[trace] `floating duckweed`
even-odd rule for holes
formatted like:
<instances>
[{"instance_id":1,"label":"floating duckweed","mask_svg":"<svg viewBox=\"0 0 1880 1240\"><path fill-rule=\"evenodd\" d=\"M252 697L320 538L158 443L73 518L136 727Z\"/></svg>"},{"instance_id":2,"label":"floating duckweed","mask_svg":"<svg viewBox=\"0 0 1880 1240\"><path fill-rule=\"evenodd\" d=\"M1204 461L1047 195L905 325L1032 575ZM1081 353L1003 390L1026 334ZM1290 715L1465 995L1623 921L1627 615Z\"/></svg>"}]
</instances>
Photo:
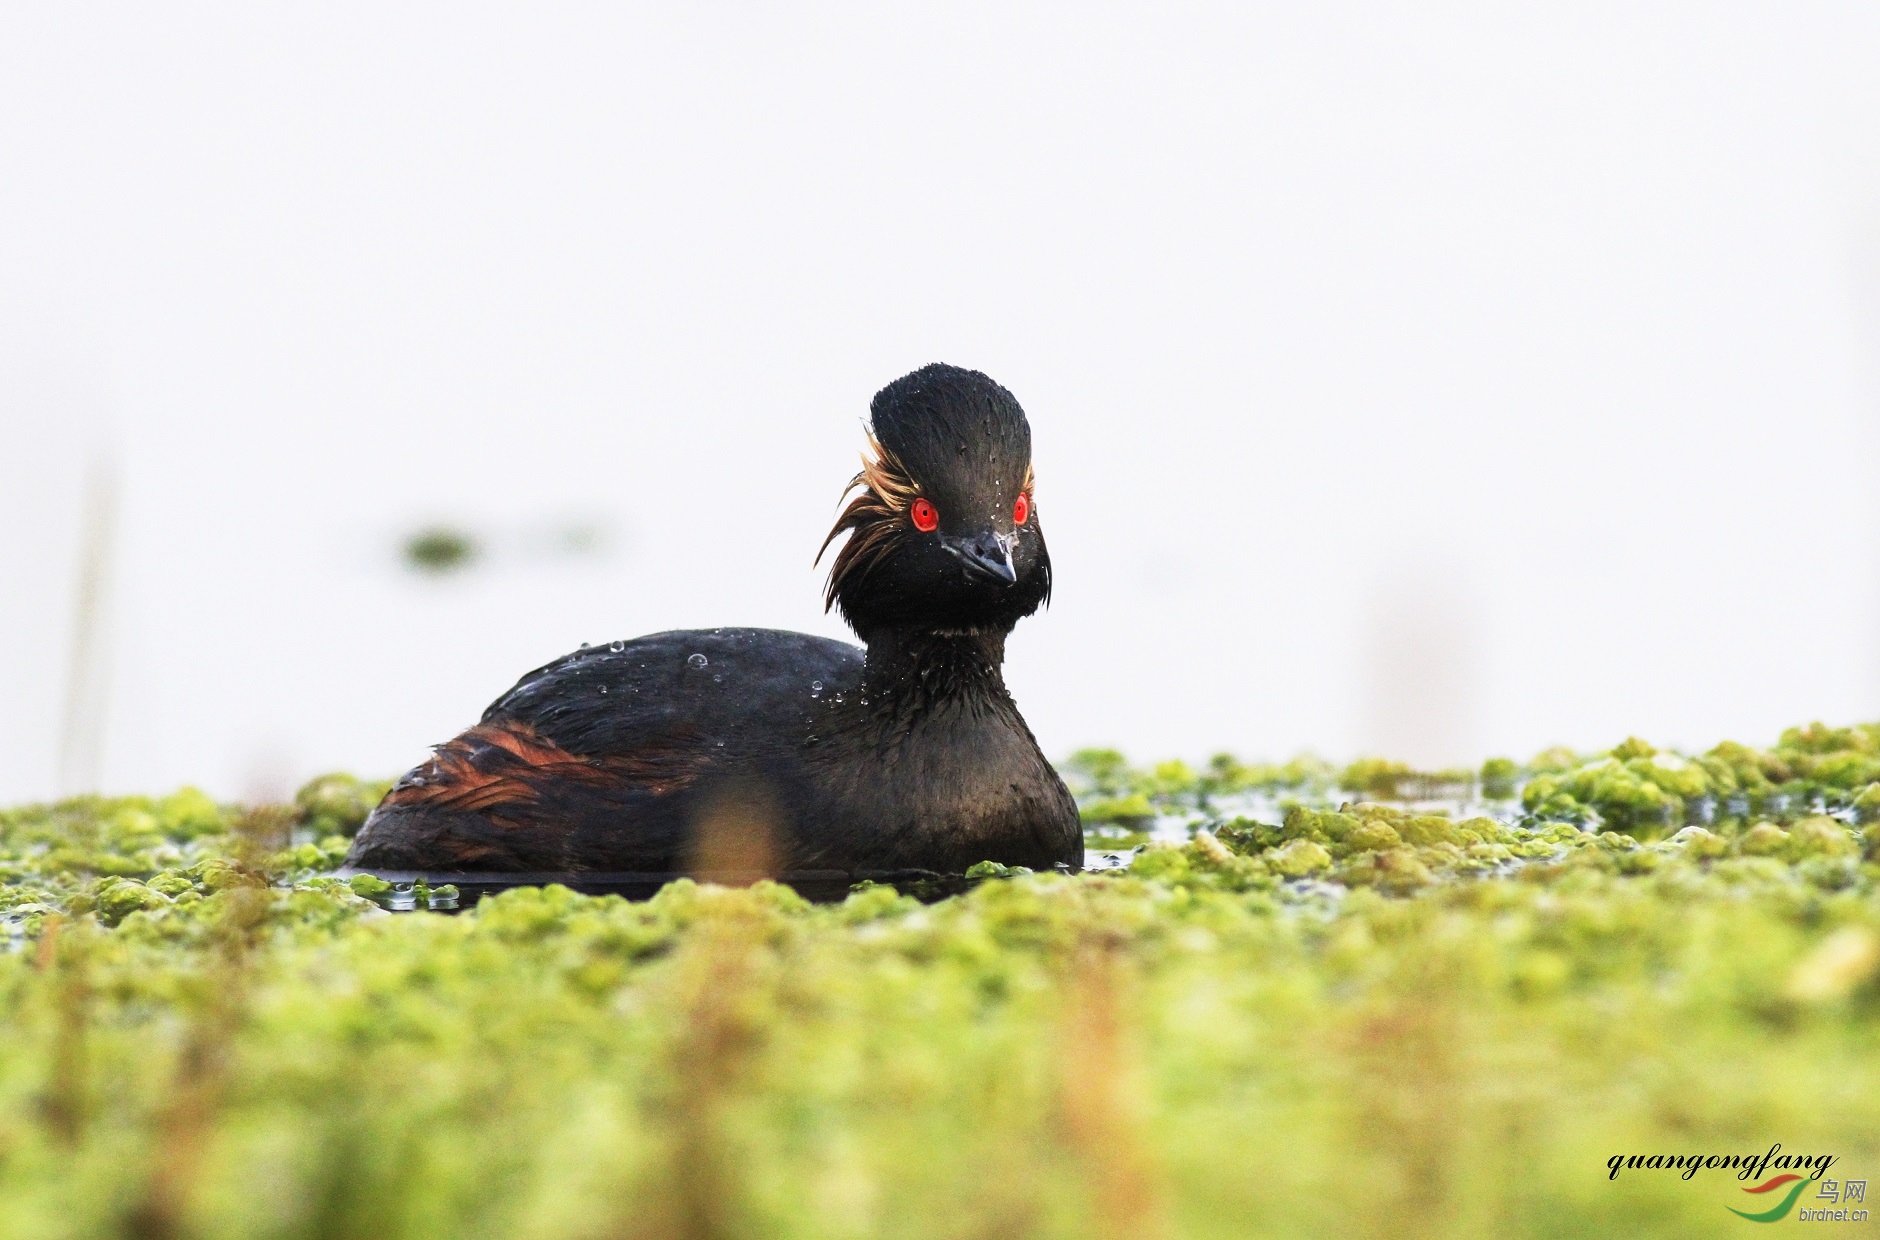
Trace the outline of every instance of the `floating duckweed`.
<instances>
[{"instance_id":1,"label":"floating duckweed","mask_svg":"<svg viewBox=\"0 0 1880 1240\"><path fill-rule=\"evenodd\" d=\"M1288 877L1297 878L1331 868L1332 860L1330 852L1320 844L1308 839L1296 839L1279 847L1267 850L1262 857L1271 869Z\"/></svg>"},{"instance_id":2,"label":"floating duckweed","mask_svg":"<svg viewBox=\"0 0 1880 1240\"><path fill-rule=\"evenodd\" d=\"M1028 866L1010 866L991 861L982 861L965 870L965 877L972 880L1013 878L1034 873Z\"/></svg>"},{"instance_id":3,"label":"floating duckweed","mask_svg":"<svg viewBox=\"0 0 1880 1240\"><path fill-rule=\"evenodd\" d=\"M137 1231L168 1192L202 1235L955 1235L1442 1236L1711 1234L1736 1180L1605 1175L1615 1150L1826 1149L1850 1169L1880 1165L1874 1024L1880 1016L1880 830L1871 825L1871 728L1787 732L1776 747L1679 754L1640 743L1515 767L1512 799L1432 771L1394 778L1390 802L1354 789L1326 764L1131 767L1116 754L1067 773L1082 803L1131 801L1156 833L1125 869L1069 877L987 862L926 905L888 884L861 884L841 904L811 905L775 882L736 890L682 881L639 903L552 887L504 892L447 916L385 915L392 883L328 874L373 798L371 786L327 776L260 845L245 814L202 797L91 799L0 811L0 1031L9 1055L0 1083L0 1198L20 1235ZM400 902L448 913L453 888L409 885ZM202 1156L165 1157L183 1139Z\"/></svg>"},{"instance_id":4,"label":"floating duckweed","mask_svg":"<svg viewBox=\"0 0 1880 1240\"><path fill-rule=\"evenodd\" d=\"M377 900L391 892L392 884L371 874L355 874L349 880L350 890L355 894L367 899Z\"/></svg>"}]
</instances>

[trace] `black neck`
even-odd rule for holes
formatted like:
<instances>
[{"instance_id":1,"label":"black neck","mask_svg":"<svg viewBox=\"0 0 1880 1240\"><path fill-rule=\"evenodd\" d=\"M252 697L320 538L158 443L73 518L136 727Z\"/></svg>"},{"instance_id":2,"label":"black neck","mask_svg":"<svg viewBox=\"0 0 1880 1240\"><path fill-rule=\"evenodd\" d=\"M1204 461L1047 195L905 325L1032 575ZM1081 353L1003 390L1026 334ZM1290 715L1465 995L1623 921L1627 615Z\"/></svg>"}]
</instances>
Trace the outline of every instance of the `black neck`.
<instances>
[{"instance_id":1,"label":"black neck","mask_svg":"<svg viewBox=\"0 0 1880 1240\"><path fill-rule=\"evenodd\" d=\"M950 699L979 698L1010 703L1002 675L1007 630L994 628L965 630L889 629L869 633L863 694L893 715L924 711Z\"/></svg>"}]
</instances>

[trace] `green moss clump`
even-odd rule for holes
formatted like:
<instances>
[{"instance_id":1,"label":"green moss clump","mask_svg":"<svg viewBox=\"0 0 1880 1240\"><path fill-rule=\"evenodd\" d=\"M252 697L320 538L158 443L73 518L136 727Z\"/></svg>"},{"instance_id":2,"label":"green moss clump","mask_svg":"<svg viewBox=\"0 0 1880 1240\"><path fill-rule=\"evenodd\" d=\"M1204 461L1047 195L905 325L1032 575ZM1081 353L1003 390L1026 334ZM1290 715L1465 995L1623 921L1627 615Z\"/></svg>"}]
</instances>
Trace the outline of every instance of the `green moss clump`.
<instances>
[{"instance_id":1,"label":"green moss clump","mask_svg":"<svg viewBox=\"0 0 1880 1240\"><path fill-rule=\"evenodd\" d=\"M1613 758L1623 762L1639 759L1650 759L1659 752L1655 747L1638 737L1629 737L1619 745L1615 746L1611 752Z\"/></svg>"},{"instance_id":2,"label":"green moss clump","mask_svg":"<svg viewBox=\"0 0 1880 1240\"><path fill-rule=\"evenodd\" d=\"M1549 774L1566 772L1580 765L1581 759L1572 749L1562 746L1555 746L1537 753L1527 764L1528 770L1536 774Z\"/></svg>"},{"instance_id":3,"label":"green moss clump","mask_svg":"<svg viewBox=\"0 0 1880 1240\"><path fill-rule=\"evenodd\" d=\"M1855 835L1841 823L1830 817L1818 815L1803 819L1790 829L1790 859L1801 860L1811 857L1851 857L1859 854L1860 847Z\"/></svg>"},{"instance_id":4,"label":"green moss clump","mask_svg":"<svg viewBox=\"0 0 1880 1240\"><path fill-rule=\"evenodd\" d=\"M1510 758L1490 758L1484 762L1478 775L1483 797L1495 801L1512 800L1519 791L1520 767Z\"/></svg>"},{"instance_id":5,"label":"green moss clump","mask_svg":"<svg viewBox=\"0 0 1880 1240\"><path fill-rule=\"evenodd\" d=\"M298 825L318 837L339 837L348 839L356 833L389 789L387 782L367 782L342 772L317 777L304 785L296 792L294 800Z\"/></svg>"},{"instance_id":6,"label":"green moss clump","mask_svg":"<svg viewBox=\"0 0 1880 1240\"><path fill-rule=\"evenodd\" d=\"M134 880L113 878L100 885L95 897L95 907L100 918L108 925L116 925L133 912L158 909L168 907L173 901L161 892Z\"/></svg>"},{"instance_id":7,"label":"green moss clump","mask_svg":"<svg viewBox=\"0 0 1880 1240\"><path fill-rule=\"evenodd\" d=\"M1342 773L1339 780L1340 786L1383 800L1398 799L1400 787L1417 775L1413 768L1404 763L1378 758L1364 758L1351 763Z\"/></svg>"},{"instance_id":8,"label":"green moss clump","mask_svg":"<svg viewBox=\"0 0 1880 1240\"><path fill-rule=\"evenodd\" d=\"M1331 853L1322 845L1310 839L1296 839L1264 853L1263 858L1270 869L1289 878L1298 878L1330 869L1332 862Z\"/></svg>"},{"instance_id":9,"label":"green moss clump","mask_svg":"<svg viewBox=\"0 0 1880 1240\"><path fill-rule=\"evenodd\" d=\"M1408 895L1431 885L1436 881L1436 877L1414 849L1400 847L1364 853L1340 867L1336 874L1338 880L1353 887L1370 888L1396 895Z\"/></svg>"},{"instance_id":10,"label":"green moss clump","mask_svg":"<svg viewBox=\"0 0 1880 1240\"><path fill-rule=\"evenodd\" d=\"M1080 816L1085 824L1121 824L1127 826L1147 825L1156 815L1155 808L1144 794L1137 793L1124 797L1102 799L1089 802L1080 807Z\"/></svg>"},{"instance_id":11,"label":"green moss clump","mask_svg":"<svg viewBox=\"0 0 1880 1240\"><path fill-rule=\"evenodd\" d=\"M371 900L379 900L390 892L392 884L372 874L355 874L348 881L349 889L356 895Z\"/></svg>"},{"instance_id":12,"label":"green moss clump","mask_svg":"<svg viewBox=\"0 0 1880 1240\"><path fill-rule=\"evenodd\" d=\"M1699 826L1687 826L1675 834L1670 841L1683 849L1686 856L1696 860L1710 860L1726 855L1729 850L1729 841Z\"/></svg>"},{"instance_id":13,"label":"green moss clump","mask_svg":"<svg viewBox=\"0 0 1880 1240\"><path fill-rule=\"evenodd\" d=\"M228 829L229 821L226 812L204 792L192 787L186 787L156 803L154 817L159 830L169 839L181 842L207 835L220 834Z\"/></svg>"}]
</instances>

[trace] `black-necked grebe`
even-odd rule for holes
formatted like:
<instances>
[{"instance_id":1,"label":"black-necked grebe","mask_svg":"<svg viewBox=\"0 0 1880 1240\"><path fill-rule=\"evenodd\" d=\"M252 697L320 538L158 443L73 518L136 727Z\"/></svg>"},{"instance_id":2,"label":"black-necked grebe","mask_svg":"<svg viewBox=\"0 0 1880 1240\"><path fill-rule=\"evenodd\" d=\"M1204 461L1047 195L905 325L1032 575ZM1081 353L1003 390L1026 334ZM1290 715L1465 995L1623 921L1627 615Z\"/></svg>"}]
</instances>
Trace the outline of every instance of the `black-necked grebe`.
<instances>
[{"instance_id":1,"label":"black-necked grebe","mask_svg":"<svg viewBox=\"0 0 1880 1240\"><path fill-rule=\"evenodd\" d=\"M673 631L579 650L530 673L487 709L480 721L397 782L358 835L347 863L382 870L660 872L717 865L775 870L927 870L955 874L982 860L1041 868L1080 865L1083 839L1075 805L1021 717L1001 677L1006 635L1050 596L1051 568L1033 495L1029 425L1017 399L985 374L933 364L891 383L872 400L870 453L824 549L846 532L829 577L825 604L838 609L867 647L773 629Z\"/></svg>"}]
</instances>

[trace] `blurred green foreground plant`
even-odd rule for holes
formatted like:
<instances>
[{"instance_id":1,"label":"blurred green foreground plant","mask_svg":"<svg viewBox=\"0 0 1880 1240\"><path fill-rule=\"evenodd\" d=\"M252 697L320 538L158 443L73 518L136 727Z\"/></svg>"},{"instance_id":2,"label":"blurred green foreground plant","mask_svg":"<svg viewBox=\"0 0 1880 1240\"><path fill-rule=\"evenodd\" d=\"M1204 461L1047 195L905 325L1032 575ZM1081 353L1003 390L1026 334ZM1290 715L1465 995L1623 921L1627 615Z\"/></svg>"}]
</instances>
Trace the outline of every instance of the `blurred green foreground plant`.
<instances>
[{"instance_id":1,"label":"blurred green foreground plant","mask_svg":"<svg viewBox=\"0 0 1880 1240\"><path fill-rule=\"evenodd\" d=\"M1109 762L1099 782L1079 767L1087 806L1139 796L1153 818L1192 817L1191 842L1149 845L1123 874L1005 877L929 906L882 886L818 907L771 883L737 891L678 882L640 905L548 888L508 892L458 916L389 914L327 871L379 791L341 776L315 781L289 810L239 812L193 792L0 811L0 1010L0 1237L1094 1237L1717 1235L1735 1180L1606 1173L1611 1154L1785 1149L1836 1154L1849 1177L1880 1167L1880 836L1867 821L1875 784L1845 786L1872 728L1742 757L1740 815L1697 804L1726 781L1704 761L1619 750L1443 776L1305 764L1258 788L1228 759L1202 775ZM1643 825L1608 812L1688 762L1707 782ZM1500 814L1363 800L1455 786L1507 802ZM1250 791L1286 798L1264 818L1233 799Z\"/></svg>"}]
</instances>

